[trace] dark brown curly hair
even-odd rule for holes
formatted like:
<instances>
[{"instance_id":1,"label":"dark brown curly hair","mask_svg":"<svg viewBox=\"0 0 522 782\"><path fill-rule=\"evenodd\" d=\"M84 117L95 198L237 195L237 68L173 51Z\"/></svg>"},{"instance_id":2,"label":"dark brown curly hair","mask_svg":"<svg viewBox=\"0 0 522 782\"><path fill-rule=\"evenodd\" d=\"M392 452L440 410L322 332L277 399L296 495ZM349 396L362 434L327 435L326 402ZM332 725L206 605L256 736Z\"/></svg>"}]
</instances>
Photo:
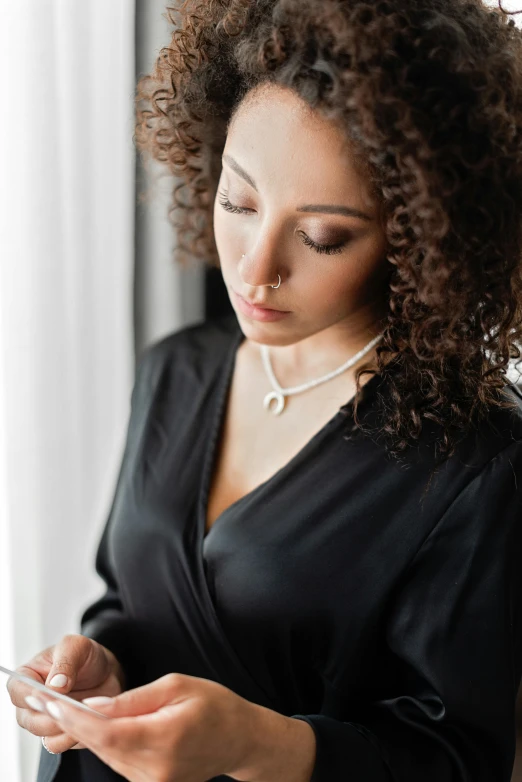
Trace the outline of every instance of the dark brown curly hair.
<instances>
[{"instance_id":1,"label":"dark brown curly hair","mask_svg":"<svg viewBox=\"0 0 522 782\"><path fill-rule=\"evenodd\" d=\"M170 216L177 230L176 259L184 264L190 256L219 267L213 227L213 210L228 126L243 97L256 86L270 82L290 88L313 109L340 122L358 158L364 162L368 183L382 210L390 266L388 308L383 338L376 348L377 367L391 393L377 395L381 435L385 438L389 453L398 459L408 446L417 443L424 425L438 428L437 450L443 461L454 453L457 442L486 417L491 406L513 407L513 396L504 393L510 359L521 357L522 306L522 34L503 9L492 9L476 0L187 0L167 9L166 18L174 27L169 47L162 48L151 73L139 79L136 97L137 118L135 142L139 151L163 162L179 181L174 187ZM358 369L352 433L365 427L356 412L363 392L360 375L376 372L366 367Z\"/></svg>"}]
</instances>

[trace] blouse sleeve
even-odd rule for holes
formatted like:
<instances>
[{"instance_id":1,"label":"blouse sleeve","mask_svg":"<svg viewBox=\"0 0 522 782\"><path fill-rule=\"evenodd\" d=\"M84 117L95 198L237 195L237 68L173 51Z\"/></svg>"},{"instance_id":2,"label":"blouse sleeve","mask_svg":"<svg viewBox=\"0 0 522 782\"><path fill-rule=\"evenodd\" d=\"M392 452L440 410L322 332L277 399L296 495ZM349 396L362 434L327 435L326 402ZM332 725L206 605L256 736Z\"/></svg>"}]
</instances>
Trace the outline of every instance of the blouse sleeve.
<instances>
[{"instance_id":1,"label":"blouse sleeve","mask_svg":"<svg viewBox=\"0 0 522 782\"><path fill-rule=\"evenodd\" d=\"M356 706L346 722L321 714L291 715L309 723L316 735L316 761L310 782L331 782L342 779L361 782L510 782L516 749L515 705L522 672L522 440L516 440L494 457L462 490L421 546L392 598L386 620L386 646L397 673L385 698L368 703L362 715Z\"/></svg>"},{"instance_id":2,"label":"blouse sleeve","mask_svg":"<svg viewBox=\"0 0 522 782\"><path fill-rule=\"evenodd\" d=\"M129 481L129 467L136 451L141 431L151 403L151 359L154 352L149 348L144 351L138 362L131 398L125 445L111 506L101 537L96 554L95 565L96 571L105 583L105 591L103 595L84 610L80 620L81 634L95 640L113 652L123 668L126 681L126 689L133 687L135 665L132 658L133 640L133 622L124 609L116 572L111 559L109 543L112 522L117 514Z\"/></svg>"}]
</instances>

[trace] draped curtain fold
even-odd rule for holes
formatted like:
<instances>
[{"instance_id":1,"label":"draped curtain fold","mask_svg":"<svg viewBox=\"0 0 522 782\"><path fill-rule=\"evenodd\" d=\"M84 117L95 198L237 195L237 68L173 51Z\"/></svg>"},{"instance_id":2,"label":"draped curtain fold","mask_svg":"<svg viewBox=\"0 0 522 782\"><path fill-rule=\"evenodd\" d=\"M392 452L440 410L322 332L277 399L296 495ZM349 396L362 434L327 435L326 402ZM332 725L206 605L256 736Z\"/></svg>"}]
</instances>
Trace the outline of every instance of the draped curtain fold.
<instances>
[{"instance_id":1,"label":"draped curtain fold","mask_svg":"<svg viewBox=\"0 0 522 782\"><path fill-rule=\"evenodd\" d=\"M0 217L0 664L14 669L69 632L77 632L80 610L100 593L100 581L93 571L94 551L115 482L127 420L134 369L133 294L134 263L135 153L133 142L134 48L134 0L75 2L68 0L18 0L2 3L0 34L2 117L0 125L1 196ZM13 782L34 782L41 740L18 727L2 674L0 705L1 778Z\"/></svg>"}]
</instances>

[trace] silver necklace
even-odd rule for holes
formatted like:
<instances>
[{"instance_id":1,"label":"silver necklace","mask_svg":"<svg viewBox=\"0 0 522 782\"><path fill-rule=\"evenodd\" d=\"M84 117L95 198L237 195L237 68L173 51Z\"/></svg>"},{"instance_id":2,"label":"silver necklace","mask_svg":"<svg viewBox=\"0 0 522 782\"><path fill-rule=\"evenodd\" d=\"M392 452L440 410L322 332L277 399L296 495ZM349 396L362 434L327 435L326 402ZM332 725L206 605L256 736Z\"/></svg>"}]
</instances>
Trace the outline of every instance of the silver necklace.
<instances>
[{"instance_id":1,"label":"silver necklace","mask_svg":"<svg viewBox=\"0 0 522 782\"><path fill-rule=\"evenodd\" d=\"M276 379L271 365L268 346L261 344L260 349L264 368L272 386L273 390L264 396L264 407L269 410L272 402L275 400L276 404L273 409L274 415L280 415L284 409L285 405L285 397L302 392L327 381L341 374L352 366L371 350L374 346L382 337L383 332L370 341L364 348L335 370L317 379L308 382L301 385L289 388L282 388L278 383Z\"/></svg>"}]
</instances>

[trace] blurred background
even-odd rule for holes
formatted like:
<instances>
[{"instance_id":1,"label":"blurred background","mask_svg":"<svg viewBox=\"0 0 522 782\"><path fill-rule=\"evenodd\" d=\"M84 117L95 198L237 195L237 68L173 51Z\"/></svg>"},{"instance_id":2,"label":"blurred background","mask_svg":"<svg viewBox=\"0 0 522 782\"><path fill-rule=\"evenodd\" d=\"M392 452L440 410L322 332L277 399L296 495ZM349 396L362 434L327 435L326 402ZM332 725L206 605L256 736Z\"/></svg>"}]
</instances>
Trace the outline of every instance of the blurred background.
<instances>
[{"instance_id":1,"label":"blurred background","mask_svg":"<svg viewBox=\"0 0 522 782\"><path fill-rule=\"evenodd\" d=\"M176 240L167 214L173 182L167 175L157 180L154 165L146 173L134 149L134 93L137 77L149 71L158 52L170 39L163 0L0 0L0 79L2 100L0 138L0 665L14 669L67 633L78 633L81 613L104 589L94 570L95 551L108 513L123 450L136 360L149 343L172 331L231 309L219 272L199 266L175 268L171 253ZM0 718L1 778L7 782L35 782L41 741L19 727L5 687L6 677L0 676ZM504 1L504 9L516 10L517 4ZM147 203L138 197L147 190ZM522 780L522 770L513 779Z\"/></svg>"}]
</instances>

